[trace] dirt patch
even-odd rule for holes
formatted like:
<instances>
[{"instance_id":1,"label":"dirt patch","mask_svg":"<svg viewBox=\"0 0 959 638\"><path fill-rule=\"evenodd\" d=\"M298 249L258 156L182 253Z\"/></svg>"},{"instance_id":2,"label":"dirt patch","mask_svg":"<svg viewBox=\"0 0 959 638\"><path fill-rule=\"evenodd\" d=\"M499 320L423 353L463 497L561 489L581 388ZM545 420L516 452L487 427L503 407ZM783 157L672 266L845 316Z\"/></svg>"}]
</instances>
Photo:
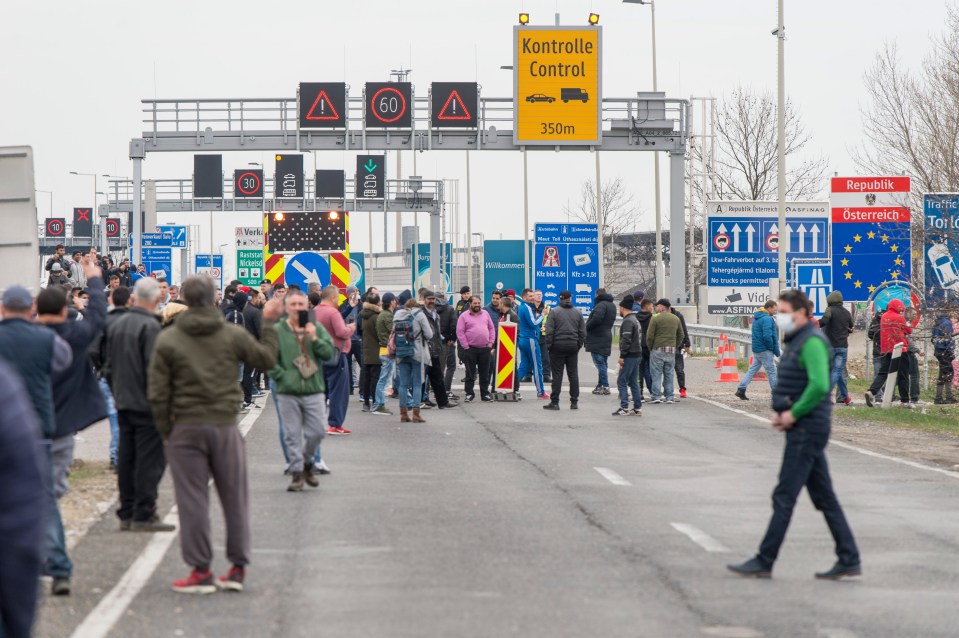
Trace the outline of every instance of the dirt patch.
<instances>
[{"instance_id":1,"label":"dirt patch","mask_svg":"<svg viewBox=\"0 0 959 638\"><path fill-rule=\"evenodd\" d=\"M73 547L92 525L102 517L105 512L114 506L117 498L117 484L116 475L110 468L107 461L84 461L77 458L70 468L69 479L70 489L59 501L60 510L67 536L68 547Z\"/></svg>"}]
</instances>

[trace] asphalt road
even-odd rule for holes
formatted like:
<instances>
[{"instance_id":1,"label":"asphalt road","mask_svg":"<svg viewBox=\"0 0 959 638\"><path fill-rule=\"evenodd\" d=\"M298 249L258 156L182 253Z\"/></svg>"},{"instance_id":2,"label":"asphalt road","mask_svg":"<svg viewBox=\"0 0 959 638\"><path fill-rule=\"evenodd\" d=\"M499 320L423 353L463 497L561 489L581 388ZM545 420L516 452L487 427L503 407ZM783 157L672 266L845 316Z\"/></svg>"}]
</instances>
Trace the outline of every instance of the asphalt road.
<instances>
[{"instance_id":1,"label":"asphalt road","mask_svg":"<svg viewBox=\"0 0 959 638\"><path fill-rule=\"evenodd\" d=\"M195 597L173 593L169 583L187 574L175 540L167 550L149 536L119 533L110 515L93 528L75 549L74 596L44 602L37 636L69 637L82 622L118 616L110 631L77 633L88 636L535 636L928 637L957 635L959 574L958 511L959 476L915 467L844 448L829 448L836 487L862 551L864 576L851 582L819 582L811 576L834 562L831 539L822 517L803 495L772 581L743 580L727 572L724 565L753 555L770 514L770 496L778 469L782 437L754 419L693 398L676 405L647 405L643 417L612 417L615 399L588 394L596 373L582 360L585 392L579 412L544 412L543 401L468 405L449 411L426 410L427 424L400 424L397 418L361 414L354 400L349 413L353 436L327 438L323 454L335 473L321 478L320 489L287 494L273 408L269 403L246 437L251 470L254 549L245 593ZM218 573L226 571L219 507L214 509ZM142 576L143 588L115 587L125 575L127 585ZM157 554L156 570L145 564L143 552ZM169 483L164 481L164 507L170 508ZM135 592L127 605L121 594Z\"/></svg>"}]
</instances>

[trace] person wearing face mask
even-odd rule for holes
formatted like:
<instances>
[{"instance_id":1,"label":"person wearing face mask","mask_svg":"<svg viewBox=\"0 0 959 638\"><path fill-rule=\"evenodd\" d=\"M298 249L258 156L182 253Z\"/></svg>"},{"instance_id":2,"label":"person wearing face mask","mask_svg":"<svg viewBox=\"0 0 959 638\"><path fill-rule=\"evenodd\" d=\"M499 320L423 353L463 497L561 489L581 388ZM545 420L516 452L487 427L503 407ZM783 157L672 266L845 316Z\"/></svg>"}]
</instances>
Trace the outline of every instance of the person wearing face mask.
<instances>
[{"instance_id":1,"label":"person wearing face mask","mask_svg":"<svg viewBox=\"0 0 959 638\"><path fill-rule=\"evenodd\" d=\"M776 322L784 334L785 351L780 361L778 382L773 391L771 425L777 430L786 434L785 448L778 483L773 494L773 515L757 555L744 563L727 565L729 570L742 576L769 579L785 536L798 497L804 485L815 508L822 512L833 537L838 560L831 569L815 574L816 578L833 580L861 575L860 555L852 533L832 486L825 452L831 429L830 370L831 351L828 340L811 322L808 298L799 290L791 289L780 294Z\"/></svg>"},{"instance_id":2,"label":"person wearing face mask","mask_svg":"<svg viewBox=\"0 0 959 638\"><path fill-rule=\"evenodd\" d=\"M763 308L755 312L752 330L752 341L753 361L744 377L741 381L735 395L742 400L749 400L746 394L746 389L760 367L764 368L768 376L770 388L774 390L777 380L777 376L774 358L781 356L778 335L776 329L777 302L770 299L765 304Z\"/></svg>"}]
</instances>

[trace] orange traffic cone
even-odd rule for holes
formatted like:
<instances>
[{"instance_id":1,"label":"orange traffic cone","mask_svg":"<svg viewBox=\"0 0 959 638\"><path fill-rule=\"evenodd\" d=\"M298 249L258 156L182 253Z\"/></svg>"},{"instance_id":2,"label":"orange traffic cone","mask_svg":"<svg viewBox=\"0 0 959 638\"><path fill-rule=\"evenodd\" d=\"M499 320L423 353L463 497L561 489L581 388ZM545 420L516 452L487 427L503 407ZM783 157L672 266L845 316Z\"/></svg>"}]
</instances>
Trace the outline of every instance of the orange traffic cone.
<instances>
[{"instance_id":1,"label":"orange traffic cone","mask_svg":"<svg viewBox=\"0 0 959 638\"><path fill-rule=\"evenodd\" d=\"M735 356L735 343L729 342L723 358L722 367L722 371L719 378L715 382L734 382L738 383L740 381L738 371L737 362Z\"/></svg>"},{"instance_id":2,"label":"orange traffic cone","mask_svg":"<svg viewBox=\"0 0 959 638\"><path fill-rule=\"evenodd\" d=\"M768 377L766 373L764 368L761 367L757 373L753 376L753 380L768 381ZM749 361L750 367L753 365L753 357L751 356Z\"/></svg>"},{"instance_id":3,"label":"orange traffic cone","mask_svg":"<svg viewBox=\"0 0 959 638\"><path fill-rule=\"evenodd\" d=\"M716 369L721 369L722 365L722 360L725 349L727 343L727 339L725 335L721 333L719 340L719 345L717 351L717 356L715 366Z\"/></svg>"}]
</instances>

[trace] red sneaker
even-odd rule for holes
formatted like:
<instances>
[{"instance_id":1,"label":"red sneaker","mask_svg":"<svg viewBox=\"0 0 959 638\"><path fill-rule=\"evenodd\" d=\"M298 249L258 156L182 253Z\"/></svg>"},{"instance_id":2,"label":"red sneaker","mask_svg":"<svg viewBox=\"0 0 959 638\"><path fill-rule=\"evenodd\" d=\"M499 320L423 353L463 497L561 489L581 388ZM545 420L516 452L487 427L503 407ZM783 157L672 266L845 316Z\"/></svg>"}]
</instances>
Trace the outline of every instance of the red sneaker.
<instances>
[{"instance_id":1,"label":"red sneaker","mask_svg":"<svg viewBox=\"0 0 959 638\"><path fill-rule=\"evenodd\" d=\"M197 569L193 569L187 578L180 580L174 582L172 587L174 591L181 593L205 595L214 593L218 590L214 580L213 573L209 570L203 572Z\"/></svg>"},{"instance_id":2,"label":"red sneaker","mask_svg":"<svg viewBox=\"0 0 959 638\"><path fill-rule=\"evenodd\" d=\"M679 394L681 398L687 398L687 392L685 388L681 388Z\"/></svg>"},{"instance_id":3,"label":"red sneaker","mask_svg":"<svg viewBox=\"0 0 959 638\"><path fill-rule=\"evenodd\" d=\"M538 399L549 399L551 398L549 394L544 393L537 396Z\"/></svg>"},{"instance_id":4,"label":"red sneaker","mask_svg":"<svg viewBox=\"0 0 959 638\"><path fill-rule=\"evenodd\" d=\"M844 398L841 403L847 405L849 405L853 403L852 399L848 396Z\"/></svg>"},{"instance_id":5,"label":"red sneaker","mask_svg":"<svg viewBox=\"0 0 959 638\"><path fill-rule=\"evenodd\" d=\"M351 430L346 429L341 427L330 427L327 432L328 434L333 435L348 435L352 433Z\"/></svg>"},{"instance_id":6,"label":"red sneaker","mask_svg":"<svg viewBox=\"0 0 959 638\"><path fill-rule=\"evenodd\" d=\"M219 588L225 591L230 591L239 592L243 591L243 586L245 575L244 567L238 566L233 566L228 573L218 578L215 584Z\"/></svg>"}]
</instances>

